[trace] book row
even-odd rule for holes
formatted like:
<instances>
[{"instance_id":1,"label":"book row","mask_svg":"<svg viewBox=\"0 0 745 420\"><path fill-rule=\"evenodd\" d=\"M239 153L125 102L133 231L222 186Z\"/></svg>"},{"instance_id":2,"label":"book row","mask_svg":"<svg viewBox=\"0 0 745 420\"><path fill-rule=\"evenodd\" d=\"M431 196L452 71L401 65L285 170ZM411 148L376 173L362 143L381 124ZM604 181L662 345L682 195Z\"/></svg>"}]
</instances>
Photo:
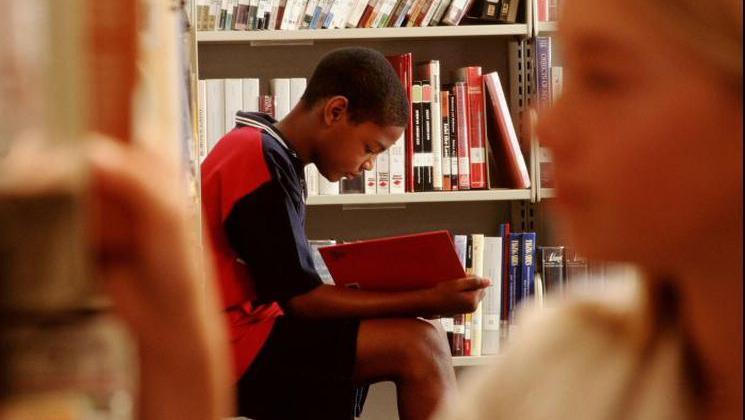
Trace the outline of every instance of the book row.
<instances>
[{"instance_id":1,"label":"book row","mask_svg":"<svg viewBox=\"0 0 745 420\"><path fill-rule=\"evenodd\" d=\"M510 232L510 224L501 224L497 235L489 236L482 234L452 235L452 246L466 274L490 279L492 283L487 289L483 299L475 312L440 318L446 332L454 356L473 356L498 354L501 342L507 339L516 308L526 303L541 308L545 294L566 296L571 284L576 290L589 285L591 277L602 283L605 279L605 264L597 263L589 264L587 260L564 246L537 246L537 236L535 232ZM335 280L318 249L338 244L336 240L310 240L309 244L313 250L313 263L322 281L328 284L335 284ZM381 244L395 248L394 243L379 239L361 242ZM390 270L396 271L401 262L390 261ZM379 255L386 255L386 251L379 251ZM339 278L342 284L349 281ZM402 253L407 253L402 249L398 250ZM385 287L396 287L389 284Z\"/></svg>"},{"instance_id":2,"label":"book row","mask_svg":"<svg viewBox=\"0 0 745 420\"><path fill-rule=\"evenodd\" d=\"M458 25L464 19L498 23L515 23L518 11L519 0L197 0L197 31L287 30L312 29L411 27L418 27L444 25Z\"/></svg>"},{"instance_id":3,"label":"book row","mask_svg":"<svg viewBox=\"0 0 745 420\"><path fill-rule=\"evenodd\" d=\"M410 120L400 139L390 149L377 156L374 170L365 172L363 176L338 183L330 183L320 176L313 165L308 166L306 174L309 195L351 193L378 194L414 192L483 189L499 187L514 188L529 188L531 181L498 73L494 72L483 74L480 66L462 67L452 74L453 83L442 85L439 60L431 60L413 65L411 53L388 57L400 77L409 98ZM240 79L212 79L199 81L200 158L204 156L225 133L234 127L233 119L237 111L265 112L277 119L283 119L301 98L307 82L304 78L274 79L269 80L269 94L260 94L258 78Z\"/></svg>"}]
</instances>

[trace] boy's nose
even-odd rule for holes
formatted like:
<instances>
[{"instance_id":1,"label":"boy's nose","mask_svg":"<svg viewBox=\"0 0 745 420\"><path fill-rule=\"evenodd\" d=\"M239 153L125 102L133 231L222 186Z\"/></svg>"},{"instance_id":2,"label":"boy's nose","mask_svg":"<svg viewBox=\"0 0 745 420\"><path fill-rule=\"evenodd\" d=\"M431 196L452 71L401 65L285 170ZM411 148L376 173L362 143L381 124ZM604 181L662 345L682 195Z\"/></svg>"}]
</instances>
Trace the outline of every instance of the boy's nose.
<instances>
[{"instance_id":1,"label":"boy's nose","mask_svg":"<svg viewBox=\"0 0 745 420\"><path fill-rule=\"evenodd\" d=\"M368 171L374 169L374 162L372 158L365 161L362 166L362 169Z\"/></svg>"}]
</instances>

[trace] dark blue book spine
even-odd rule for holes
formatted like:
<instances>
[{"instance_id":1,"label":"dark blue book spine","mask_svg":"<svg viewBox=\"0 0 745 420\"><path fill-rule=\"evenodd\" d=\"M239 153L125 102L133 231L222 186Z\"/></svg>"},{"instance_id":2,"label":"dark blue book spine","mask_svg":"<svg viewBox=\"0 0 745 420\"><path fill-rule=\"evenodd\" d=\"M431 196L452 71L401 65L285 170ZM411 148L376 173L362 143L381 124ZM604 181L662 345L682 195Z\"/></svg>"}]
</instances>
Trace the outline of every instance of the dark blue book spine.
<instances>
[{"instance_id":1,"label":"dark blue book spine","mask_svg":"<svg viewBox=\"0 0 745 420\"><path fill-rule=\"evenodd\" d=\"M535 290L534 278L535 276L535 254L536 232L526 232L522 234L521 254L521 282L522 288L521 299L524 299L534 294Z\"/></svg>"},{"instance_id":2,"label":"dark blue book spine","mask_svg":"<svg viewBox=\"0 0 745 420\"><path fill-rule=\"evenodd\" d=\"M519 299L518 280L520 277L520 253L521 233L510 233L510 241L509 248L510 246L509 277L509 304L510 312L509 317L512 318L515 307Z\"/></svg>"}]
</instances>

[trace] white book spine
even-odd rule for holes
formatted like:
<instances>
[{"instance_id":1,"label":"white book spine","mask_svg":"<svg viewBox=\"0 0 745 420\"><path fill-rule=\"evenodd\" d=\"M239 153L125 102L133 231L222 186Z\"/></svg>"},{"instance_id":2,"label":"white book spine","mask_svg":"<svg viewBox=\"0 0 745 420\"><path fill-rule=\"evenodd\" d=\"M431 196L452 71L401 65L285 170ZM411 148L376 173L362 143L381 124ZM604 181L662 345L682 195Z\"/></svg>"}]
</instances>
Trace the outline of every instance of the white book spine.
<instances>
[{"instance_id":1,"label":"white book spine","mask_svg":"<svg viewBox=\"0 0 745 420\"><path fill-rule=\"evenodd\" d=\"M339 182L332 182L327 179L321 174L319 172L319 195L340 195L340 189Z\"/></svg>"},{"instance_id":2,"label":"white book spine","mask_svg":"<svg viewBox=\"0 0 745 420\"><path fill-rule=\"evenodd\" d=\"M290 80L285 78L279 79L270 79L270 85L271 95L273 95L275 99L275 119L279 121L283 119L290 111Z\"/></svg>"},{"instance_id":3,"label":"white book spine","mask_svg":"<svg viewBox=\"0 0 745 420\"><path fill-rule=\"evenodd\" d=\"M356 28L360 20L365 8L368 3L368 0L358 0L355 4L355 6L346 24L347 28Z\"/></svg>"},{"instance_id":4,"label":"white book spine","mask_svg":"<svg viewBox=\"0 0 745 420\"><path fill-rule=\"evenodd\" d=\"M376 169L377 187L377 194L390 194L390 151L386 150L378 155L375 165Z\"/></svg>"},{"instance_id":5,"label":"white book spine","mask_svg":"<svg viewBox=\"0 0 745 420\"><path fill-rule=\"evenodd\" d=\"M383 0L383 4L380 9L378 14L371 26L371 27L376 28L380 27L383 19L387 17L391 12L396 3L396 0Z\"/></svg>"},{"instance_id":6,"label":"white book spine","mask_svg":"<svg viewBox=\"0 0 745 420\"><path fill-rule=\"evenodd\" d=\"M306 29L308 28L313 16L314 16L315 10L318 6L320 0L308 0L304 8L303 12L299 26L300 29Z\"/></svg>"},{"instance_id":7,"label":"white book spine","mask_svg":"<svg viewBox=\"0 0 745 420\"><path fill-rule=\"evenodd\" d=\"M480 302L472 315L471 348L471 356L480 356L482 347L483 302ZM483 266L484 254L484 240L485 238L483 234L472 234L472 254L473 274L478 277L483 277L484 265Z\"/></svg>"},{"instance_id":8,"label":"white book spine","mask_svg":"<svg viewBox=\"0 0 745 420\"><path fill-rule=\"evenodd\" d=\"M285 0L285 6L283 10L283 15L280 24L280 30L288 30L290 29L292 10L294 10L294 6L296 2L301 0Z\"/></svg>"},{"instance_id":9,"label":"white book spine","mask_svg":"<svg viewBox=\"0 0 745 420\"><path fill-rule=\"evenodd\" d=\"M292 19L290 30L298 30L303 17L303 11L306 5L307 1L305 0L298 0L295 4L291 18Z\"/></svg>"},{"instance_id":10,"label":"white book spine","mask_svg":"<svg viewBox=\"0 0 745 420\"><path fill-rule=\"evenodd\" d=\"M222 0L210 0L209 14L210 18L210 22L212 23L212 27L208 28L210 30L219 30L220 11L221 13Z\"/></svg>"},{"instance_id":11,"label":"white book spine","mask_svg":"<svg viewBox=\"0 0 745 420\"><path fill-rule=\"evenodd\" d=\"M305 166L305 173L306 185L308 196L315 196L319 195L319 175L317 167L312 163Z\"/></svg>"},{"instance_id":12,"label":"white book spine","mask_svg":"<svg viewBox=\"0 0 745 420\"><path fill-rule=\"evenodd\" d=\"M389 160L390 194L401 194L405 193L406 180L405 177L406 170L405 163L405 134L402 134L400 138L388 149L389 155Z\"/></svg>"},{"instance_id":13,"label":"white book spine","mask_svg":"<svg viewBox=\"0 0 745 420\"><path fill-rule=\"evenodd\" d=\"M552 95L551 100L553 104L561 95L561 93L563 86L563 68L560 66L551 66L551 91Z\"/></svg>"},{"instance_id":14,"label":"white book spine","mask_svg":"<svg viewBox=\"0 0 745 420\"><path fill-rule=\"evenodd\" d=\"M290 81L290 105L291 109L295 108L299 102L306 88L307 84L307 80L304 78L291 78Z\"/></svg>"},{"instance_id":15,"label":"white book spine","mask_svg":"<svg viewBox=\"0 0 745 420\"><path fill-rule=\"evenodd\" d=\"M224 79L206 79L207 115L207 146L209 152L223 135L225 131L224 126L225 103L224 86Z\"/></svg>"},{"instance_id":16,"label":"white book spine","mask_svg":"<svg viewBox=\"0 0 745 420\"><path fill-rule=\"evenodd\" d=\"M443 17L442 22L447 25L456 25L466 5L467 0L452 0L451 4Z\"/></svg>"},{"instance_id":17,"label":"white book spine","mask_svg":"<svg viewBox=\"0 0 745 420\"><path fill-rule=\"evenodd\" d=\"M247 112L259 112L259 78L246 78L242 80L243 106L243 110Z\"/></svg>"},{"instance_id":18,"label":"white book spine","mask_svg":"<svg viewBox=\"0 0 745 420\"><path fill-rule=\"evenodd\" d=\"M429 62L431 78L432 96L431 115L433 162L433 186L435 190L442 190L443 186L442 157L442 135L441 112L440 83L440 64L438 60L433 60Z\"/></svg>"},{"instance_id":19,"label":"white book spine","mask_svg":"<svg viewBox=\"0 0 745 420\"><path fill-rule=\"evenodd\" d=\"M365 170L363 176L365 177L364 190L364 194L377 194L377 177L376 168L371 170Z\"/></svg>"},{"instance_id":20,"label":"white book spine","mask_svg":"<svg viewBox=\"0 0 745 420\"><path fill-rule=\"evenodd\" d=\"M338 10L341 4L348 0L331 0L330 4L328 5L325 13L323 22L318 26L325 29L333 28L333 21L335 14Z\"/></svg>"},{"instance_id":21,"label":"white book spine","mask_svg":"<svg viewBox=\"0 0 745 420\"><path fill-rule=\"evenodd\" d=\"M334 10L334 17L332 23L332 28L337 29L345 27L346 20L347 20L354 4L354 0L341 0L343 1L337 2L338 8L335 6L336 10Z\"/></svg>"},{"instance_id":22,"label":"white book spine","mask_svg":"<svg viewBox=\"0 0 745 420\"><path fill-rule=\"evenodd\" d=\"M242 79L225 79L225 124L224 129L226 133L234 127L236 113L243 109L243 104Z\"/></svg>"},{"instance_id":23,"label":"white book spine","mask_svg":"<svg viewBox=\"0 0 745 420\"><path fill-rule=\"evenodd\" d=\"M208 151L207 132L207 105L206 82L205 80L199 80L198 83L198 147L199 159L201 163L206 156Z\"/></svg>"},{"instance_id":24,"label":"white book spine","mask_svg":"<svg viewBox=\"0 0 745 420\"><path fill-rule=\"evenodd\" d=\"M482 302L482 355L498 354L500 347L500 331L501 297L502 259L503 242L501 237L486 237L484 240L484 277L490 279L492 283L486 290L486 294Z\"/></svg>"}]
</instances>

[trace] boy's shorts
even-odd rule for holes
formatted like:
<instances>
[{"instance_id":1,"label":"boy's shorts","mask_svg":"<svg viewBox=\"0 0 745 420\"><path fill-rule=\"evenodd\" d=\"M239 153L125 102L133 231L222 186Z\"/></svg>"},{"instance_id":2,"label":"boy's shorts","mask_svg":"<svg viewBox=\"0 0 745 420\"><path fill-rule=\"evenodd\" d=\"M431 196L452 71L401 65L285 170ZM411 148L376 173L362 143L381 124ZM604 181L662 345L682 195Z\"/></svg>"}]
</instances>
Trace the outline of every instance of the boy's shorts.
<instances>
[{"instance_id":1,"label":"boy's shorts","mask_svg":"<svg viewBox=\"0 0 745 420\"><path fill-rule=\"evenodd\" d=\"M353 381L359 320L303 320L285 315L277 319L270 335L259 354L237 385L238 414L257 420L299 420L303 419L350 420L360 413L367 387L357 388Z\"/></svg>"}]
</instances>

